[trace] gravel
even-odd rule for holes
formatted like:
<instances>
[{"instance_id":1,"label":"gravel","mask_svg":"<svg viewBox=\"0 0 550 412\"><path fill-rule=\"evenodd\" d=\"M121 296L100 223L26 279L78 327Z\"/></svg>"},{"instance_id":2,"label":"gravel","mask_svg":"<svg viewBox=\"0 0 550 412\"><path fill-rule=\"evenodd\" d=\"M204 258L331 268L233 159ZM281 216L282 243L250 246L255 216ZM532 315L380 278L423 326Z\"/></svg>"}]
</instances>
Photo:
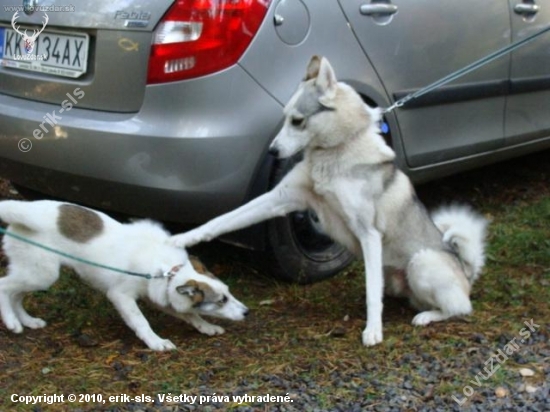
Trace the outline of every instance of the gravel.
<instances>
[{"instance_id":1,"label":"gravel","mask_svg":"<svg viewBox=\"0 0 550 412\"><path fill-rule=\"evenodd\" d=\"M314 376L306 376L294 374L262 375L240 380L235 383L227 382L225 388L213 387L208 384L208 376L203 377L204 384L189 390L196 396L228 396L231 401L233 396L254 395L289 395L290 403L261 403L251 402L242 405L217 401L198 404L181 403L167 406L157 400L154 406L137 403L129 403L109 408L85 409L95 411L169 412L184 411L221 411L228 410L242 412L270 411L339 412L369 411L384 412L420 411L463 412L529 411L538 412L550 411L550 371L548 339L550 335L549 325L541 325L540 329L513 355L501 365L504 377L496 375L481 380L479 388L475 383L476 374L482 372L488 358L510 340L506 333L490 345L483 336L473 333L471 337L473 348L464 348L456 357L439 359L427 353L406 353L395 366L382 370L374 364L366 365L363 372L349 372L343 369L334 370L330 375L330 382L317 382ZM473 387L473 393L468 396L458 392L447 396L434 395L433 388L443 381L448 381L453 375L455 384ZM340 399L330 394L333 388L344 390L348 395ZM524 378L522 368L533 370L534 376ZM457 377L452 374L459 366L467 371ZM257 389L260 381L270 388L268 392ZM527 390L528 386L536 389L532 394ZM454 400L453 396L460 402L467 399L462 406ZM531 366L520 367L521 361Z\"/></svg>"}]
</instances>

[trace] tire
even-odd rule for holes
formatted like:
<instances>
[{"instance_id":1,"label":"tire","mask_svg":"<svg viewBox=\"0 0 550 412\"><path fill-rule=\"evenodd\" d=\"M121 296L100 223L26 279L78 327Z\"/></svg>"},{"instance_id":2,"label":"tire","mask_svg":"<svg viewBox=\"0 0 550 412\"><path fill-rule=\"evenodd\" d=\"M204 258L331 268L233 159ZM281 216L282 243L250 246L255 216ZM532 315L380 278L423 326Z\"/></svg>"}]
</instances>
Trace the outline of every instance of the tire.
<instances>
[{"instance_id":1,"label":"tire","mask_svg":"<svg viewBox=\"0 0 550 412\"><path fill-rule=\"evenodd\" d=\"M355 257L349 250L331 240L322 230L319 222L314 212L309 210L302 212L294 212L285 217L270 220L267 225L268 249L266 262L269 266L269 271L276 277L282 280L302 284L308 284L318 282L334 276L354 261ZM300 159L293 159L276 162L271 187L275 186L281 179Z\"/></svg>"}]
</instances>

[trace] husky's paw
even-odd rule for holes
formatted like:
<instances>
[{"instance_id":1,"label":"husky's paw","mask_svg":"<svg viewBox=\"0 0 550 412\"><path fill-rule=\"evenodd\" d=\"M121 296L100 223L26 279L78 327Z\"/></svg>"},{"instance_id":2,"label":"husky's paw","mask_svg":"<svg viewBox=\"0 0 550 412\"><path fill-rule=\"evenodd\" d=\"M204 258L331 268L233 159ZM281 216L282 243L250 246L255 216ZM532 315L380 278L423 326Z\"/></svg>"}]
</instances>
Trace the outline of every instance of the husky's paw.
<instances>
[{"instance_id":1,"label":"husky's paw","mask_svg":"<svg viewBox=\"0 0 550 412\"><path fill-rule=\"evenodd\" d=\"M148 347L153 350L158 351L162 351L175 350L176 346L170 341L171 340L158 338L158 339L148 343Z\"/></svg>"},{"instance_id":2,"label":"husky's paw","mask_svg":"<svg viewBox=\"0 0 550 412\"><path fill-rule=\"evenodd\" d=\"M362 341L364 346L372 346L382 342L383 338L382 328L370 328L368 327L363 331L362 336Z\"/></svg>"},{"instance_id":3,"label":"husky's paw","mask_svg":"<svg viewBox=\"0 0 550 412\"><path fill-rule=\"evenodd\" d=\"M169 244L170 244L176 247L183 248L189 247L197 244L205 240L209 240L202 236L200 232L196 231L192 231L173 236L168 240Z\"/></svg>"},{"instance_id":4,"label":"husky's paw","mask_svg":"<svg viewBox=\"0 0 550 412\"><path fill-rule=\"evenodd\" d=\"M38 329L43 328L48 324L43 320L39 318L29 317L21 320L23 325L29 328L34 329Z\"/></svg>"},{"instance_id":5,"label":"husky's paw","mask_svg":"<svg viewBox=\"0 0 550 412\"><path fill-rule=\"evenodd\" d=\"M221 334L225 333L225 330L221 327L216 325L210 324L202 324L197 327L197 328L200 332L209 336L221 335Z\"/></svg>"},{"instance_id":6,"label":"husky's paw","mask_svg":"<svg viewBox=\"0 0 550 412\"><path fill-rule=\"evenodd\" d=\"M436 316L433 311L426 311L418 314L413 318L412 323L413 325L418 326L423 326L427 325L432 322L440 320L440 316Z\"/></svg>"}]
</instances>

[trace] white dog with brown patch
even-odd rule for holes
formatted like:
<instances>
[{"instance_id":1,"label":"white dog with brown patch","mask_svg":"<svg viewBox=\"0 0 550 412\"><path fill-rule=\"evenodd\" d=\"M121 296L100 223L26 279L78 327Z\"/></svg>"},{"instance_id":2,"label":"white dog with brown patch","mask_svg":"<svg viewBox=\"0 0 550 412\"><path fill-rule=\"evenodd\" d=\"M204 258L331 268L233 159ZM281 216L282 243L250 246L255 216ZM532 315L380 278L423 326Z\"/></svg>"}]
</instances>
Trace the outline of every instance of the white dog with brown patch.
<instances>
[{"instance_id":1,"label":"white dog with brown patch","mask_svg":"<svg viewBox=\"0 0 550 412\"><path fill-rule=\"evenodd\" d=\"M233 320L242 320L248 313L246 306L233 297L225 284L208 272L200 262L189 258L185 250L170 245L166 242L170 235L157 223L147 220L123 224L102 213L72 204L45 200L32 202L8 200L0 202L0 219L8 224L8 232L77 257L133 273L153 275L153 279L125 274L79 262L26 243L11 236L4 236L3 247L9 263L7 276L0 278L0 310L3 322L11 332L21 333L24 326L34 329L46 326L45 320L30 316L22 306L25 293L48 289L58 278L61 264L73 268L84 281L106 294L126 323L150 349L161 351L175 349L175 345L169 340L160 338L152 329L137 305L136 299L144 298L159 309L189 323L202 333L212 335L224 333L223 328L205 321L200 315L205 315Z\"/></svg>"}]
</instances>

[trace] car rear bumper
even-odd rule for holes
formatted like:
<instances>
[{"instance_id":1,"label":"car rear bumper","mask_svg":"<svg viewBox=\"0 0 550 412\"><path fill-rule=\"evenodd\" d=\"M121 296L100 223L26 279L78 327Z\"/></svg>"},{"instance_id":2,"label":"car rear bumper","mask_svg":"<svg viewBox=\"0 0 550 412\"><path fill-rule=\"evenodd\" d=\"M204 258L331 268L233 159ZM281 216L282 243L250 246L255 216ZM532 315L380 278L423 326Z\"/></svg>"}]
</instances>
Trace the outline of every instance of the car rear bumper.
<instances>
[{"instance_id":1,"label":"car rear bumper","mask_svg":"<svg viewBox=\"0 0 550 412\"><path fill-rule=\"evenodd\" d=\"M148 87L142 109L136 113L109 113L80 109L77 102L72 109L59 113L62 106L28 101L0 94L0 176L44 194L100 208L163 220L194 224L203 222L241 204L247 197L250 186L265 156L267 147L277 130L282 118L281 105L266 92L238 65L226 71L191 81ZM19 149L20 139L28 139L21 147L33 146L27 153ZM53 126L44 121L53 117L57 124ZM43 132L38 140L33 133L37 129Z\"/></svg>"}]
</instances>

